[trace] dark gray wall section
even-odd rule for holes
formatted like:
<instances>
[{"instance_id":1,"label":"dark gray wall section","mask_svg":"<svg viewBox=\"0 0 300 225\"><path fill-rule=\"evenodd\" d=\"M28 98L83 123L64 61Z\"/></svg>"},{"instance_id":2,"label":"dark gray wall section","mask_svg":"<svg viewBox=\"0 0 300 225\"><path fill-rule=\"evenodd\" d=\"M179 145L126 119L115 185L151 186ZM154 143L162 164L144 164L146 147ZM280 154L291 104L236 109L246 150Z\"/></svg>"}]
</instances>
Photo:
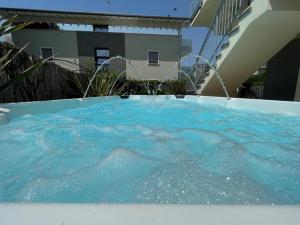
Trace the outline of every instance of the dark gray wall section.
<instances>
[{"instance_id":1,"label":"dark gray wall section","mask_svg":"<svg viewBox=\"0 0 300 225\"><path fill-rule=\"evenodd\" d=\"M125 36L124 34L114 33L110 33L98 32L100 33L94 32L77 32L78 50L79 57L80 56L91 57L95 57L95 48L109 48L111 57L114 56L120 55L121 56L125 56Z\"/></svg>"},{"instance_id":2,"label":"dark gray wall section","mask_svg":"<svg viewBox=\"0 0 300 225\"><path fill-rule=\"evenodd\" d=\"M298 78L300 62L300 37L299 39L294 40L287 45L270 60L267 65L267 77L265 82L264 95L264 99L281 100L286 100L293 101L295 96L296 89Z\"/></svg>"}]
</instances>

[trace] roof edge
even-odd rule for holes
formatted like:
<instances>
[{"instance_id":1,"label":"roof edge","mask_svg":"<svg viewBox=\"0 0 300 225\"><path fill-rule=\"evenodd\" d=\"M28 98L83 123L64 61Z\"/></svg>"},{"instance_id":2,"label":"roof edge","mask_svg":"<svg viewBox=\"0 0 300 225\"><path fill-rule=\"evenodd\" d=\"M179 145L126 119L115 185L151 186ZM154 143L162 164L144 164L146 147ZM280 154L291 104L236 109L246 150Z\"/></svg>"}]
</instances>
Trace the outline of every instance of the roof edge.
<instances>
[{"instance_id":1,"label":"roof edge","mask_svg":"<svg viewBox=\"0 0 300 225\"><path fill-rule=\"evenodd\" d=\"M153 19L160 19L184 21L190 21L191 18L187 17L183 17L155 16L146 15L126 14L122 14L114 13L116 14L108 13L104 13L77 11L68 11L54 10L34 9L16 8L12 8L0 7L0 12L3 11L11 11L28 12L47 13L67 14L80 15L102 16L110 16L115 17L113 16L120 17L138 18Z\"/></svg>"}]
</instances>

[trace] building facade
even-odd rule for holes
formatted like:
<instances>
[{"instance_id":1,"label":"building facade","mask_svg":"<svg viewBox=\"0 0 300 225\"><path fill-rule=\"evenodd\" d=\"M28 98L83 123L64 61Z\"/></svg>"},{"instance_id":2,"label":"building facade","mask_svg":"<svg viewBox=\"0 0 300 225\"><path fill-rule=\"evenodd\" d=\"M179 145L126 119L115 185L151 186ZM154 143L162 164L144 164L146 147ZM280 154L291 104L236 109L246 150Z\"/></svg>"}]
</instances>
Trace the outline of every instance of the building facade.
<instances>
[{"instance_id":1,"label":"building facade","mask_svg":"<svg viewBox=\"0 0 300 225\"><path fill-rule=\"evenodd\" d=\"M17 14L20 22L29 21L34 21L39 25L34 28L31 26L12 34L13 43L20 48L29 42L30 44L26 49L27 53L36 57L46 58L50 56L54 55L54 62L67 69L80 72L83 68L87 68L93 71L102 65L116 71L121 72L126 71L127 79L144 80L157 80L161 81L178 79L178 75L180 64L180 59L191 52L192 43L182 39L180 29L185 26L188 26L190 20L182 18L117 15L68 12L14 9L0 9L0 13L8 17ZM109 26L126 26L133 28L150 28L160 29L157 31L172 29L175 33L156 34L144 32L142 33L131 33L110 32ZM60 29L56 25L60 23L65 23L94 26L91 31L66 30ZM127 60L116 59L108 62L107 60L116 56L120 56L126 58Z\"/></svg>"},{"instance_id":2,"label":"building facade","mask_svg":"<svg viewBox=\"0 0 300 225\"><path fill-rule=\"evenodd\" d=\"M126 71L128 78L132 79L155 80L173 80L178 78L179 56L180 46L180 40L177 35L136 34L101 32L75 31L48 30L28 29L24 29L13 34L12 38L15 45L19 47L23 46L28 43L31 44L25 49L28 53L37 57L45 58L48 56L54 55L56 63L65 68L74 71L80 71L80 67L74 64L78 64L85 68L93 70L98 66L102 65L108 59L115 56L122 56L129 60L131 65L122 60L114 60L109 64L110 68L120 72ZM75 62L71 64L66 61Z\"/></svg>"}]
</instances>

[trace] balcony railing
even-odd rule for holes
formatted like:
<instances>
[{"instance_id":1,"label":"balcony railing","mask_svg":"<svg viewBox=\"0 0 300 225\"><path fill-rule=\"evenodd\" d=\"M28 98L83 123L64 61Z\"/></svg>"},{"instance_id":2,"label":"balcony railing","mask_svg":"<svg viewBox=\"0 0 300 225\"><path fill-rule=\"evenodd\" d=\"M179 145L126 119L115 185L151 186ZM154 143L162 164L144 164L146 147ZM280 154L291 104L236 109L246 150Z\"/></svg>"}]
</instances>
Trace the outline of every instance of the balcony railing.
<instances>
[{"instance_id":1,"label":"balcony railing","mask_svg":"<svg viewBox=\"0 0 300 225\"><path fill-rule=\"evenodd\" d=\"M191 11L192 19L194 18L199 10L202 6L203 2L203 0L191 0Z\"/></svg>"},{"instance_id":2,"label":"balcony railing","mask_svg":"<svg viewBox=\"0 0 300 225\"><path fill-rule=\"evenodd\" d=\"M226 46L229 37L228 36L234 29L238 24L238 18L241 13L247 8L250 3L250 0L221 0L220 4L214 17L209 28L207 35L200 50L199 55L203 58L207 60L210 64L216 67L217 65L217 60L224 46ZM203 65L204 68L197 66L198 70L197 75L197 80L200 81L205 77L205 73L207 73L207 62L198 63L198 65Z\"/></svg>"}]
</instances>

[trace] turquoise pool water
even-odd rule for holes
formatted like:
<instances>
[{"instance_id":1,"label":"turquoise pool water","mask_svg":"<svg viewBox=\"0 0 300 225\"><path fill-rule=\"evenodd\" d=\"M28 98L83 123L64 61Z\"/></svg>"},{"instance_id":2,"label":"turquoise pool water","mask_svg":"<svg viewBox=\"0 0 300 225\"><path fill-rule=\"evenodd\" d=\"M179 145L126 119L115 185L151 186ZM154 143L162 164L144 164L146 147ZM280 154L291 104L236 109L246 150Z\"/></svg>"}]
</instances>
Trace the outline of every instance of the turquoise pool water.
<instances>
[{"instance_id":1,"label":"turquoise pool water","mask_svg":"<svg viewBox=\"0 0 300 225\"><path fill-rule=\"evenodd\" d=\"M47 103L38 103L34 106L40 113L29 113L21 106L12 109L11 123L0 126L0 202L43 202L110 203L224 204L300 204L300 117L227 109L221 106L182 100L161 100L153 98L146 100L121 100L114 98L91 103L82 102L68 109L60 109L55 112L47 109Z\"/></svg>"}]
</instances>

